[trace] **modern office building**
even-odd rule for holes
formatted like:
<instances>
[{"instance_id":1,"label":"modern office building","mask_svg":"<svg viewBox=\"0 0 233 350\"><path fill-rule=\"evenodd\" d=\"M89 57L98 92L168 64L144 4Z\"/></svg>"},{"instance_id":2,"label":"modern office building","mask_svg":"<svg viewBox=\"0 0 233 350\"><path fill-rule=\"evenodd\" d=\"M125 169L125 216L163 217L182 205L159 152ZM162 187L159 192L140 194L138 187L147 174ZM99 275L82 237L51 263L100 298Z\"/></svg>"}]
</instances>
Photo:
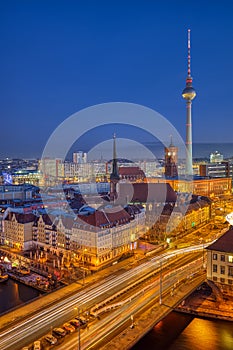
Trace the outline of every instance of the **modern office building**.
<instances>
[{"instance_id":1,"label":"modern office building","mask_svg":"<svg viewBox=\"0 0 233 350\"><path fill-rule=\"evenodd\" d=\"M218 178L231 177L233 176L233 164L227 161L222 161L220 162L216 162L201 164L199 166L199 172L200 176L206 176L214 178Z\"/></svg>"},{"instance_id":2,"label":"modern office building","mask_svg":"<svg viewBox=\"0 0 233 350\"><path fill-rule=\"evenodd\" d=\"M79 152L74 152L73 155L73 163L84 164L82 163L87 163L87 153L86 153L82 151L77 151Z\"/></svg>"},{"instance_id":3,"label":"modern office building","mask_svg":"<svg viewBox=\"0 0 233 350\"><path fill-rule=\"evenodd\" d=\"M210 154L210 163L221 163L223 160L223 155L221 154L217 151L216 151Z\"/></svg>"},{"instance_id":4,"label":"modern office building","mask_svg":"<svg viewBox=\"0 0 233 350\"><path fill-rule=\"evenodd\" d=\"M64 164L62 159L56 158L42 158L39 162L39 169L42 174L44 183L44 185L54 185L60 183L64 178Z\"/></svg>"},{"instance_id":5,"label":"modern office building","mask_svg":"<svg viewBox=\"0 0 233 350\"><path fill-rule=\"evenodd\" d=\"M17 203L14 201L24 202L24 201L32 199L39 192L39 188L33 185L28 184L24 184L22 185L0 185L0 202L4 204L10 203L12 204Z\"/></svg>"}]
</instances>

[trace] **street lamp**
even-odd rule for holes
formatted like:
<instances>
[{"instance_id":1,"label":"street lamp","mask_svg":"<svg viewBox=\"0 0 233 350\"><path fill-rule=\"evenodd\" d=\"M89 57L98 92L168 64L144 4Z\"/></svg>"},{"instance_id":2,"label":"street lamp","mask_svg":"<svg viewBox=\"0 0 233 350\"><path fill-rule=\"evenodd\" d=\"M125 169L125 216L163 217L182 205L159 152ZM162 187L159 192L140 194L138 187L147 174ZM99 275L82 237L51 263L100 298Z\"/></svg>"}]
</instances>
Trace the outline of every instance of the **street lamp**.
<instances>
[{"instance_id":1,"label":"street lamp","mask_svg":"<svg viewBox=\"0 0 233 350\"><path fill-rule=\"evenodd\" d=\"M87 250L85 247L83 250L83 287L85 284L85 253Z\"/></svg>"},{"instance_id":2,"label":"street lamp","mask_svg":"<svg viewBox=\"0 0 233 350\"><path fill-rule=\"evenodd\" d=\"M78 328L78 348L76 349L81 350L80 334L80 325ZM75 307L74 310L77 310L78 318L78 320L80 315L80 311L79 307Z\"/></svg>"},{"instance_id":3,"label":"street lamp","mask_svg":"<svg viewBox=\"0 0 233 350\"><path fill-rule=\"evenodd\" d=\"M162 260L160 260L160 292L159 303L161 306L162 302Z\"/></svg>"}]
</instances>

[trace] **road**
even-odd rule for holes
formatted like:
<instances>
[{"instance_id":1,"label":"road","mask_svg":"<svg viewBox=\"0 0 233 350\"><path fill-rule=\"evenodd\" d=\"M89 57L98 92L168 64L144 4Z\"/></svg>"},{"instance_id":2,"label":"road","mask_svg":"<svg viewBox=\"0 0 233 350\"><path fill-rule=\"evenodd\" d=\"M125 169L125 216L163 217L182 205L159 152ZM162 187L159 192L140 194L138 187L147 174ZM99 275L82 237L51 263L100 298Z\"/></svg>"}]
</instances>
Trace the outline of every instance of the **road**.
<instances>
[{"instance_id":1,"label":"road","mask_svg":"<svg viewBox=\"0 0 233 350\"><path fill-rule=\"evenodd\" d=\"M89 328L88 331L83 331L82 336L81 349L99 349L107 341L111 339L121 330L130 325L130 316L135 315L143 309L152 303L154 304L156 299L159 304L160 294L160 279L158 278L151 284L151 288L137 298L118 309L112 312ZM162 294L163 296L170 292L175 293L175 286L179 280L179 283L188 278L196 272L200 271L202 267L202 258L200 258L179 268L175 271L169 272L163 275L162 280ZM73 350L77 344L77 338L74 337L58 347L59 350Z\"/></svg>"},{"instance_id":2,"label":"road","mask_svg":"<svg viewBox=\"0 0 233 350\"><path fill-rule=\"evenodd\" d=\"M148 261L141 264L119 275L112 275L97 283L82 290L75 295L67 297L63 300L59 300L56 304L36 313L25 320L19 321L15 325L0 333L0 350L18 350L23 346L28 344L34 340L39 338L50 330L51 326L55 327L60 325L65 321L74 317L74 308L78 308L81 310L88 310L96 304L101 302L118 291L132 284L159 269L161 265L166 265L167 261L171 261L171 271L172 269L172 258L175 262L175 257L181 254L189 254L192 252L204 250L202 244L194 247L190 247L165 253L157 257L152 258ZM190 273L189 269L182 267L182 259L179 267L176 268L176 271L170 272L164 278L163 287L164 291L176 282L173 281L186 276ZM119 321L120 313L122 316L122 311L116 309L109 317L105 318L106 325L105 336L108 329L110 333L113 326L115 328L117 323L120 326L127 318L127 314ZM96 341L102 334L99 330L99 323L97 322L91 334L93 338L96 337ZM136 300L132 300L132 312L136 312L136 307L141 307L141 303ZM86 338L82 334L82 342L87 342ZM122 307L129 311L129 304ZM153 291L158 293L157 286ZM90 338L89 330L86 336ZM67 347L66 350L73 348Z\"/></svg>"}]
</instances>

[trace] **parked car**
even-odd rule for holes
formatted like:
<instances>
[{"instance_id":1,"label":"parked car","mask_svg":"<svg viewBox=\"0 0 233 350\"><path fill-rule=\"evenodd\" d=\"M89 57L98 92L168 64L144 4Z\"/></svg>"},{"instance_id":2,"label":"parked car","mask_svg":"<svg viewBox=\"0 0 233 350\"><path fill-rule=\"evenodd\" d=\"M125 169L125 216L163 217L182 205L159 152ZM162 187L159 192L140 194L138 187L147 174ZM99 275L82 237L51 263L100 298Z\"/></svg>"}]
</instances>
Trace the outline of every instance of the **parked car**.
<instances>
[{"instance_id":1,"label":"parked car","mask_svg":"<svg viewBox=\"0 0 233 350\"><path fill-rule=\"evenodd\" d=\"M33 350L41 350L41 344L39 340L38 340L36 341L35 341L33 346Z\"/></svg>"},{"instance_id":2,"label":"parked car","mask_svg":"<svg viewBox=\"0 0 233 350\"><path fill-rule=\"evenodd\" d=\"M86 325L87 323L87 321L82 317L75 317L75 320L76 318L79 322L80 320L81 325Z\"/></svg>"},{"instance_id":3,"label":"parked car","mask_svg":"<svg viewBox=\"0 0 233 350\"><path fill-rule=\"evenodd\" d=\"M67 332L62 328L58 327L59 328L54 328L52 332L55 337L63 337L65 336Z\"/></svg>"},{"instance_id":4,"label":"parked car","mask_svg":"<svg viewBox=\"0 0 233 350\"><path fill-rule=\"evenodd\" d=\"M72 319L70 322L70 324L71 324L75 327L77 328L81 326L81 322L80 321L76 319Z\"/></svg>"},{"instance_id":5,"label":"parked car","mask_svg":"<svg viewBox=\"0 0 233 350\"><path fill-rule=\"evenodd\" d=\"M45 336L44 339L49 343L52 345L56 344L57 342L57 338L52 335L53 334L49 334Z\"/></svg>"},{"instance_id":6,"label":"parked car","mask_svg":"<svg viewBox=\"0 0 233 350\"><path fill-rule=\"evenodd\" d=\"M75 331L75 327L71 324L67 322L68 323L63 324L63 326L62 326L66 331L67 333L71 333Z\"/></svg>"}]
</instances>

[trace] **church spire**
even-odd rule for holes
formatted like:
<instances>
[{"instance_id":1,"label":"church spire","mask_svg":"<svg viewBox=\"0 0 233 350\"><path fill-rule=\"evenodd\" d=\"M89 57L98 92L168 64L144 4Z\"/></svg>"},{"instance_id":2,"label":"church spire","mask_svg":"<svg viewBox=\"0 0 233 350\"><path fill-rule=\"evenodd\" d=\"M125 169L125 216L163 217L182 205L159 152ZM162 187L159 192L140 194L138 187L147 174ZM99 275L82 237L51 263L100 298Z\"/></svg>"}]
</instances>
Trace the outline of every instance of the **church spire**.
<instances>
[{"instance_id":1,"label":"church spire","mask_svg":"<svg viewBox=\"0 0 233 350\"><path fill-rule=\"evenodd\" d=\"M118 168L117 161L116 144L116 135L114 132L113 137L113 152L112 167L112 171L110 176L110 180L112 179L119 180L120 178L119 179Z\"/></svg>"},{"instance_id":2,"label":"church spire","mask_svg":"<svg viewBox=\"0 0 233 350\"><path fill-rule=\"evenodd\" d=\"M113 152L112 167L112 171L110 175L110 200L113 201L117 198L117 189L116 191L117 184L120 179L118 171L117 159L116 146L116 135L114 132L113 139Z\"/></svg>"}]
</instances>

